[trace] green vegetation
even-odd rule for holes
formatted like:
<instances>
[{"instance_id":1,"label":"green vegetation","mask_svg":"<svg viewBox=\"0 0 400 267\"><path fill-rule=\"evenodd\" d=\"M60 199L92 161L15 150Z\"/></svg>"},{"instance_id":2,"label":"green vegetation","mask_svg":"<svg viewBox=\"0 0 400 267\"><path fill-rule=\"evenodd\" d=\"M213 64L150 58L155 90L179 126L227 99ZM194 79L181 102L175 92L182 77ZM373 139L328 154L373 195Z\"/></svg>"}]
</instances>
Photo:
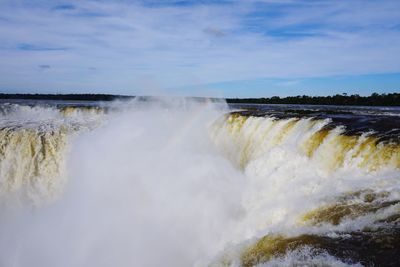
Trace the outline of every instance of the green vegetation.
<instances>
[{"instance_id":1,"label":"green vegetation","mask_svg":"<svg viewBox=\"0 0 400 267\"><path fill-rule=\"evenodd\" d=\"M369 96L351 95L344 94L340 95L339 94L332 96L309 96L303 95L288 97L281 98L277 96L274 96L270 98L244 98L240 99L236 98L231 98L227 99L227 103L238 103L261 104L298 104L321 105L346 105L369 106L400 106L400 93L382 94L374 93Z\"/></svg>"},{"instance_id":2,"label":"green vegetation","mask_svg":"<svg viewBox=\"0 0 400 267\"><path fill-rule=\"evenodd\" d=\"M400 106L400 93L380 94L374 93L369 96L351 95L344 94L340 95L339 94L332 96L309 96L303 95L287 97L282 98L275 96L268 98L228 98L225 100L229 103L269 104L298 104L321 105L347 105L370 106ZM134 98L134 96L103 94L3 94L0 93L0 99L20 99L43 100L55 100L90 101L101 101L126 100ZM196 97L192 99L201 100L201 98ZM147 99L152 97L142 97L140 98Z\"/></svg>"},{"instance_id":3,"label":"green vegetation","mask_svg":"<svg viewBox=\"0 0 400 267\"><path fill-rule=\"evenodd\" d=\"M19 99L42 100L59 100L82 101L109 101L125 99L130 99L134 97L130 96L116 95L106 94L0 94L0 99Z\"/></svg>"}]
</instances>

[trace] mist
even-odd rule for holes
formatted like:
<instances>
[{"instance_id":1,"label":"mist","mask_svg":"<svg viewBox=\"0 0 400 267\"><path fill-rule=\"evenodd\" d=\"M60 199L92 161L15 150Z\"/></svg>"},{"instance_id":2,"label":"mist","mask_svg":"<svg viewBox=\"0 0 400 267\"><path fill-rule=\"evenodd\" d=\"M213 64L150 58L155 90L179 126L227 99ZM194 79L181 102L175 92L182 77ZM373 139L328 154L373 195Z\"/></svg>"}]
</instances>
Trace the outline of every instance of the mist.
<instances>
[{"instance_id":1,"label":"mist","mask_svg":"<svg viewBox=\"0 0 400 267\"><path fill-rule=\"evenodd\" d=\"M7 106L0 117L2 139L0 173L0 266L66 267L73 266L138 266L142 267L165 266L231 266L250 266L243 255L266 236L272 245L265 248L265 255L271 255L259 263L284 265L313 263L331 266L359 264L358 258L337 257L336 251L316 250L315 243L320 238L332 238L327 249L343 250L337 238L348 240L352 233L363 233L364 229L381 229L383 219L390 226L390 218L397 218L400 206L399 197L398 169L400 165L399 148L391 143L381 143L369 132L353 136L345 135L345 126L332 125L332 119L257 117L232 113L226 104L179 98L154 98L87 107L34 107L15 105ZM294 241L303 246L288 248L283 254L278 245ZM308 235L309 239L302 239L302 235Z\"/></svg>"},{"instance_id":2,"label":"mist","mask_svg":"<svg viewBox=\"0 0 400 267\"><path fill-rule=\"evenodd\" d=\"M67 181L63 193L51 203L40 207L27 207L3 211L0 227L0 266L204 266L232 237L230 233L241 216L240 189L244 180L242 173L220 154L210 142L208 131L211 123L222 114L225 108L223 104L197 103L171 100L148 104L133 102L121 110L108 116L101 127L70 138L67 160Z\"/></svg>"}]
</instances>

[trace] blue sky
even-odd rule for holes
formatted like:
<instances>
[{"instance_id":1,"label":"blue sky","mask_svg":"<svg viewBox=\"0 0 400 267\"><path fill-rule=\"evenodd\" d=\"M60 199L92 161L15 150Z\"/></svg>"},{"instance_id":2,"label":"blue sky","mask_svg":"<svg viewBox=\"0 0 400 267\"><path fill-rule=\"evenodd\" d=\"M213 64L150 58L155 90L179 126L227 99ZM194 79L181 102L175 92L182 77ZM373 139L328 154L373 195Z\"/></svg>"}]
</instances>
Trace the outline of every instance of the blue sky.
<instances>
[{"instance_id":1,"label":"blue sky","mask_svg":"<svg viewBox=\"0 0 400 267\"><path fill-rule=\"evenodd\" d=\"M227 0L223 1L201 0L131 0L109 1L1 0L0 5L0 92L42 93L105 93L135 95L182 95L232 97L243 97L301 95L326 95L340 93L368 95L373 92L400 92L400 1L336 0L327 1L283 0Z\"/></svg>"}]
</instances>

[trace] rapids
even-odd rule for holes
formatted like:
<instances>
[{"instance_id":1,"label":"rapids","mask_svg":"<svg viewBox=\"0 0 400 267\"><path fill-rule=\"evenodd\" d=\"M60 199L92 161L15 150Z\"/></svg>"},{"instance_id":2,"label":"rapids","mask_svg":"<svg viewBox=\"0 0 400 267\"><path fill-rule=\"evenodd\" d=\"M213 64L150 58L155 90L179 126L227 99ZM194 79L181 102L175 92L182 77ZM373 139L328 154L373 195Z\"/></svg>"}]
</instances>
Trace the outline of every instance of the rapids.
<instances>
[{"instance_id":1,"label":"rapids","mask_svg":"<svg viewBox=\"0 0 400 267\"><path fill-rule=\"evenodd\" d=\"M400 159L399 135L396 126L400 116L390 111L353 108L331 112L293 107L274 107L273 111L250 107L234 112L225 103L173 98L169 99L134 100L130 102L72 104L68 103L1 103L0 109L0 266L257 266L370 266L374 265L395 266L400 263Z\"/></svg>"}]
</instances>

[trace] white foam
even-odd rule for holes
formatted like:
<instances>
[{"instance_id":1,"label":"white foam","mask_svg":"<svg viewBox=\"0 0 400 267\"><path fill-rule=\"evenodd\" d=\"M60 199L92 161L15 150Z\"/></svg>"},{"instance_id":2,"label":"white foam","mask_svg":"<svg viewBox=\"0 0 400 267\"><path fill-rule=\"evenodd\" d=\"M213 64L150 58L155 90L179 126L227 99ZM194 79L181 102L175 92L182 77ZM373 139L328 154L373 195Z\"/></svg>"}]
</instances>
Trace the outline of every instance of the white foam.
<instances>
[{"instance_id":1,"label":"white foam","mask_svg":"<svg viewBox=\"0 0 400 267\"><path fill-rule=\"evenodd\" d=\"M352 220L346 220L336 226L325 224L311 227L300 223L303 214L316 208L334 203L343 194L368 188L392 193L388 198L395 199L399 196L399 171L390 167L371 172L355 167L357 162L327 171L323 163L335 150L316 151L312 158L302 153L302 143L330 121L300 120L282 136L280 132L289 124L290 120L275 122L270 118L254 118L245 122L243 128L244 136L233 135L218 124L212 126L227 110L216 104L177 100L146 103L134 101L119 111L108 115L106 120L91 131L82 133L71 140L67 164L68 179L63 196L50 206L2 212L0 224L0 266L206 266L214 256L225 248L238 259L240 250L230 249L239 243L256 241L260 237L269 233L277 233L291 236L303 233L328 234L334 231L343 232L356 230L374 223L374 218L381 218L396 211L396 207ZM347 264L328 255L309 256L305 251L295 251L264 264L289 266L298 263L312 263ZM335 129L328 138L338 137L342 129ZM253 141L245 142L243 136ZM231 264L239 264L238 260Z\"/></svg>"},{"instance_id":2,"label":"white foam","mask_svg":"<svg viewBox=\"0 0 400 267\"><path fill-rule=\"evenodd\" d=\"M221 250L229 239L231 230L241 214L240 203L240 191L245 180L243 174L215 150L207 135L208 127L222 113L210 104L186 103L167 106L155 104L139 108L135 105L121 113L114 114L107 124L93 131L82 134L73 141L67 167L69 178L63 197L50 206L20 212L12 217L7 213L8 220L0 222L0 266L191 266L195 264L202 266L217 252Z\"/></svg>"}]
</instances>

